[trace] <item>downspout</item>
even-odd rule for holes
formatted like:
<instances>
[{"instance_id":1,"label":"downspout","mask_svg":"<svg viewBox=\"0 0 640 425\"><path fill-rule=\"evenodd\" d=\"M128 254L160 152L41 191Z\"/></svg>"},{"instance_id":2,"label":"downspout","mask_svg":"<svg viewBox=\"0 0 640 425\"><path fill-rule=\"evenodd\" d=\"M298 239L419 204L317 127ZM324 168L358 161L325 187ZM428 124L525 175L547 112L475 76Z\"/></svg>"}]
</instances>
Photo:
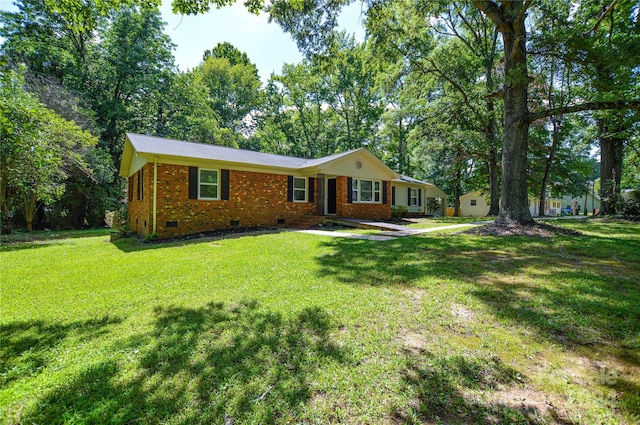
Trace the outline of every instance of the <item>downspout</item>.
<instances>
[{"instance_id":1,"label":"downspout","mask_svg":"<svg viewBox=\"0 0 640 425\"><path fill-rule=\"evenodd\" d=\"M157 160L154 160L154 166L153 189L153 233L155 234L157 230Z\"/></svg>"}]
</instances>

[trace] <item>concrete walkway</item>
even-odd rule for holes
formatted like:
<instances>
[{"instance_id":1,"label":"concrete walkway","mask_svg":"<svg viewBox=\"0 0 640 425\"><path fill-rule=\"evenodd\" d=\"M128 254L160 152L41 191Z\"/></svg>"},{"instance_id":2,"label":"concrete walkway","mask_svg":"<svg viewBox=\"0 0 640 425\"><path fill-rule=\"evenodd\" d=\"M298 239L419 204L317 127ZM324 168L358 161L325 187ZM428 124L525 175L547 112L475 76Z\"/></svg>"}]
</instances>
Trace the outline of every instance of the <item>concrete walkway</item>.
<instances>
[{"instance_id":1,"label":"concrete walkway","mask_svg":"<svg viewBox=\"0 0 640 425\"><path fill-rule=\"evenodd\" d=\"M340 237L354 239L369 240L382 241L396 239L396 237L392 236L387 236L379 234L356 234L344 232L331 231L317 230L292 230L301 233L311 234L335 237ZM385 232L388 233L395 233L393 232Z\"/></svg>"},{"instance_id":2,"label":"concrete walkway","mask_svg":"<svg viewBox=\"0 0 640 425\"><path fill-rule=\"evenodd\" d=\"M318 230L292 230L297 232L311 234L335 237L339 237L355 239L381 241L397 239L399 237L403 237L444 230L455 229L467 227L474 227L482 224L470 223L463 224L459 224L422 229L415 229L391 224L389 225L399 229L395 231L383 231L373 234L356 234L345 232ZM376 222L376 226L381 223ZM390 224L388 223L383 223L381 224Z\"/></svg>"}]
</instances>

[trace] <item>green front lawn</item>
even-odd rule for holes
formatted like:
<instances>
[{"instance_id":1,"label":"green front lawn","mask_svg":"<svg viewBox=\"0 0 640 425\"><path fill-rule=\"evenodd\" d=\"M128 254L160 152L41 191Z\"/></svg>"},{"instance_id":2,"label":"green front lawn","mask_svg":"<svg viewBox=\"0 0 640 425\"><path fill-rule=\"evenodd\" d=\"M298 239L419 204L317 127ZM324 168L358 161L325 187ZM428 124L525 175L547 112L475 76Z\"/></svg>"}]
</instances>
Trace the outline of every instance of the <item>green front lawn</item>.
<instances>
[{"instance_id":1,"label":"green front lawn","mask_svg":"<svg viewBox=\"0 0 640 425\"><path fill-rule=\"evenodd\" d=\"M640 226L636 224L564 221L557 224L580 230L584 237L560 236L550 239L517 237L495 238L455 234L415 236L380 242L281 232L163 244L143 244L130 239L110 243L107 235L98 234L6 244L0 248L1 297L0 384L0 420L4 423L136 423L197 424L284 423L510 423L635 424L640 418Z\"/></svg>"}]
</instances>

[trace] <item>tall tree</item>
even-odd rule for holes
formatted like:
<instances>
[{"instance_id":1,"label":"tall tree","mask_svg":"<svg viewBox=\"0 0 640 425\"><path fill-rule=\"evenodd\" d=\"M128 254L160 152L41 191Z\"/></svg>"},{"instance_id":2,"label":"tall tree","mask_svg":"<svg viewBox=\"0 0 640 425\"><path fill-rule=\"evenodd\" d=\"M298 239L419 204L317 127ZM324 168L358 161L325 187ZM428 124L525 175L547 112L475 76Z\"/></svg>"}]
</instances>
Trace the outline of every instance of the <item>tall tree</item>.
<instances>
[{"instance_id":1,"label":"tall tree","mask_svg":"<svg viewBox=\"0 0 640 425\"><path fill-rule=\"evenodd\" d=\"M240 135L248 136L251 132L251 112L257 108L260 97L259 89L261 84L254 64L237 59L241 52L232 50L231 59L223 56L211 55L198 67L193 70L195 80L208 88L208 101L212 110L218 115L220 127L229 129ZM226 51L222 53L230 53Z\"/></svg>"},{"instance_id":2,"label":"tall tree","mask_svg":"<svg viewBox=\"0 0 640 425\"><path fill-rule=\"evenodd\" d=\"M624 98L608 99L594 99L590 102L584 102L564 107L530 112L528 106L530 77L528 73L527 46L527 30L525 24L528 12L533 2L529 0L472 0L472 4L495 24L502 37L504 74L502 87L498 92L502 98L504 107L503 118L504 127L502 145L502 182L500 212L497 222L501 224L516 223L529 225L533 222L528 206L528 192L526 182L526 176L528 157L528 132L530 123L549 116L588 110L617 109L640 109L640 100ZM321 1L305 3L289 3L285 0L279 0L272 3L268 9L272 17L286 30L292 33L298 42L299 47L312 54L322 49L322 43L327 41L326 36L327 28L336 24L338 11L349 1ZM370 2L369 12L393 3L394 2ZM574 27L571 35L577 35Z\"/></svg>"},{"instance_id":3,"label":"tall tree","mask_svg":"<svg viewBox=\"0 0 640 425\"><path fill-rule=\"evenodd\" d=\"M88 174L92 172L78 152L78 148L85 148L97 142L88 132L83 131L73 123L64 119L40 103L35 97L24 90L24 81L18 72L3 72L0 84L0 142L0 200L5 217L10 214L11 202L19 206L26 222L27 231L31 231L34 217L39 208L58 199L64 192L66 178L73 168L78 168Z\"/></svg>"}]
</instances>

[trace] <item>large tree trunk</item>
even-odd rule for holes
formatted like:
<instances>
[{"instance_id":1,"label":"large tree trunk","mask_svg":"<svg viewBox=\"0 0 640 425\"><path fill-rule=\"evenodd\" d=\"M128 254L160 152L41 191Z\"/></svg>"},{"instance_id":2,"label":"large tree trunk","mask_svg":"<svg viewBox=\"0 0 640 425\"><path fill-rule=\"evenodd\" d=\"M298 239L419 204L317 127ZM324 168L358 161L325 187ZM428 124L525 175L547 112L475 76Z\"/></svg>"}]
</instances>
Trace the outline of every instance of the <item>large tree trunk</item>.
<instances>
[{"instance_id":1,"label":"large tree trunk","mask_svg":"<svg viewBox=\"0 0 640 425\"><path fill-rule=\"evenodd\" d=\"M460 207L461 185L460 185L462 174L460 168L459 170L459 167L456 173L456 184L454 194L454 214L452 214L456 217L460 217Z\"/></svg>"},{"instance_id":2,"label":"large tree trunk","mask_svg":"<svg viewBox=\"0 0 640 425\"><path fill-rule=\"evenodd\" d=\"M498 4L489 0L472 0L474 5L496 24L503 38L505 79L503 89L504 111L504 126L502 160L501 200L500 211L496 224L532 224L533 220L529 211L528 194L526 181L529 121L528 98L528 86L530 79L527 73L526 36L525 20L527 7L522 0L515 0Z\"/></svg>"},{"instance_id":3,"label":"large tree trunk","mask_svg":"<svg viewBox=\"0 0 640 425\"><path fill-rule=\"evenodd\" d=\"M600 170L601 187L600 191L601 197L601 205L600 214L607 215L616 214L620 196L620 185L621 179L624 139L618 136L620 133L620 124L615 118L605 117L598 120L599 135L601 155Z\"/></svg>"},{"instance_id":4,"label":"large tree trunk","mask_svg":"<svg viewBox=\"0 0 640 425\"><path fill-rule=\"evenodd\" d=\"M489 177L490 199L490 205L489 209L488 216L496 216L499 214L500 198L500 190L498 176L498 166L497 153L493 146L490 150L488 167L489 169Z\"/></svg>"},{"instance_id":5,"label":"large tree trunk","mask_svg":"<svg viewBox=\"0 0 640 425\"><path fill-rule=\"evenodd\" d=\"M526 36L524 24L524 19L519 22L507 22L502 33L505 53L505 83L503 91L504 101L504 131L502 161L502 186L500 211L497 222L503 224L529 224L534 223L529 210L528 194L526 181L528 144L529 114L527 101L528 95L528 82L526 52Z\"/></svg>"},{"instance_id":6,"label":"large tree trunk","mask_svg":"<svg viewBox=\"0 0 640 425\"><path fill-rule=\"evenodd\" d=\"M496 121L494 111L495 111L494 98L488 97L486 101L486 105L488 117L487 118L486 135L489 148L488 170L490 197L490 204L488 216L497 216L499 213L500 199L500 192L498 174L498 161L496 137ZM493 72L493 61L487 60L485 64L485 75L487 87L489 91L494 91Z\"/></svg>"}]
</instances>

